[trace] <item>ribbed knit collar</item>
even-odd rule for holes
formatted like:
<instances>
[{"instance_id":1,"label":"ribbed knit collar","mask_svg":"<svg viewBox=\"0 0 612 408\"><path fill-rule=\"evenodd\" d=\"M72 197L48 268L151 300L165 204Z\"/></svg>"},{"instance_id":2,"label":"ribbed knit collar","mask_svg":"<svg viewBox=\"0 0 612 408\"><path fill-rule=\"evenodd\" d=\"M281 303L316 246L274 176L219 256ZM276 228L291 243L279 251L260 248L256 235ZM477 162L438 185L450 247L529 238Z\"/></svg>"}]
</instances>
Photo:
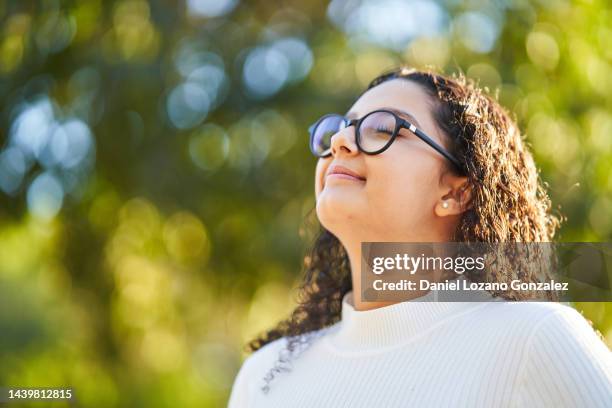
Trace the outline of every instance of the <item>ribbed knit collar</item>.
<instances>
[{"instance_id":1,"label":"ribbed knit collar","mask_svg":"<svg viewBox=\"0 0 612 408\"><path fill-rule=\"evenodd\" d=\"M445 302L436 300L440 297L439 291L430 291L425 295L415 299L375 309L363 311L355 310L352 304L353 291L344 296L342 303L341 321L331 331L327 337L328 344L338 351L357 352L387 348L408 342L413 337L446 320L484 306L483 302ZM486 292L482 300L503 300L501 299L494 299Z\"/></svg>"}]
</instances>

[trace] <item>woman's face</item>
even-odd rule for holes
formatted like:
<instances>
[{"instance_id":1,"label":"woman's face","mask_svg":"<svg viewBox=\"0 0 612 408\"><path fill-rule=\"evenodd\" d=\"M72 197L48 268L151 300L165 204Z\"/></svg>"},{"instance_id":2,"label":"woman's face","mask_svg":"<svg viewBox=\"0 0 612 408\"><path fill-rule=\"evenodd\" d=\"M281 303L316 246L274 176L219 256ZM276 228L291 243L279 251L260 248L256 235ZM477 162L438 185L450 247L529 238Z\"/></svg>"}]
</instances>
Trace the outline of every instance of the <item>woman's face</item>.
<instances>
[{"instance_id":1,"label":"woman's face","mask_svg":"<svg viewBox=\"0 0 612 408\"><path fill-rule=\"evenodd\" d=\"M446 214L441 205L445 195L449 193L449 185L441 181L441 177L446 168L445 158L407 129L403 129L390 147L379 155L367 155L358 150L355 140L355 126L350 126L332 136L331 145L332 156L320 159L317 163L315 185L317 215L322 225L343 241L353 239L357 241L408 241L432 242L440 240L441 231L440 218ZM403 79L392 79L366 91L353 105L346 116L353 118L361 118L371 111L383 108L390 108L407 112L414 117L404 117L418 127L442 146L446 146L443 135L435 125L430 109L431 99L417 83ZM343 166L360 176L364 180L338 175L327 175L334 166Z\"/></svg>"}]
</instances>

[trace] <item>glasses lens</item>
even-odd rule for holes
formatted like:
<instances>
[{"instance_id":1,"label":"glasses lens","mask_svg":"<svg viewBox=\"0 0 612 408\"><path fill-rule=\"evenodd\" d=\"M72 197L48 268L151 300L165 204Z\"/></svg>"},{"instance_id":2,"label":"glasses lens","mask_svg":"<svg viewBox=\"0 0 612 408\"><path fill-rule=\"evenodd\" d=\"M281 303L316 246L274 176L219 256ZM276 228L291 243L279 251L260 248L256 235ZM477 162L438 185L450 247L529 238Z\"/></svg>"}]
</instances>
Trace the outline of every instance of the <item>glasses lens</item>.
<instances>
[{"instance_id":1,"label":"glasses lens","mask_svg":"<svg viewBox=\"0 0 612 408\"><path fill-rule=\"evenodd\" d=\"M311 148L314 154L318 156L322 156L328 153L331 143L331 137L336 133L345 127L345 122L343 117L339 115L329 115L320 119L314 126L311 133Z\"/></svg>"},{"instance_id":2,"label":"glasses lens","mask_svg":"<svg viewBox=\"0 0 612 408\"><path fill-rule=\"evenodd\" d=\"M389 112L373 112L364 118L359 128L359 141L361 149L369 153L373 153L381 149L387 145L392 137L394 131L396 127L396 120L393 114Z\"/></svg>"}]
</instances>

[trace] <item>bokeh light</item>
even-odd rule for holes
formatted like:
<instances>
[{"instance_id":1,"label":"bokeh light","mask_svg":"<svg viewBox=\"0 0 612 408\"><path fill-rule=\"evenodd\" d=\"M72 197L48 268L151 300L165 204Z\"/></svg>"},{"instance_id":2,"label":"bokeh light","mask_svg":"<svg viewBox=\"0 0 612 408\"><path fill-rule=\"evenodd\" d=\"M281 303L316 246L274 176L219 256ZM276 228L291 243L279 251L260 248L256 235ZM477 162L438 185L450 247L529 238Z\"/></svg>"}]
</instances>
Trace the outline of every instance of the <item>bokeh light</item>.
<instances>
[{"instance_id":1,"label":"bokeh light","mask_svg":"<svg viewBox=\"0 0 612 408\"><path fill-rule=\"evenodd\" d=\"M44 220L48 220L57 215L62 205L64 193L62 186L59 180L51 174L47 173L43 173L34 179L28 189L27 196L28 207L30 212L34 215Z\"/></svg>"},{"instance_id":2,"label":"bokeh light","mask_svg":"<svg viewBox=\"0 0 612 408\"><path fill-rule=\"evenodd\" d=\"M15 193L19 187L23 179L26 169L26 160L24 155L21 150L15 147L11 147L6 149L0 153L0 188L6 193L11 195Z\"/></svg>"},{"instance_id":3,"label":"bokeh light","mask_svg":"<svg viewBox=\"0 0 612 408\"><path fill-rule=\"evenodd\" d=\"M196 16L211 17L218 17L228 13L234 9L238 5L238 0L187 0L187 5L189 12Z\"/></svg>"},{"instance_id":4,"label":"bokeh light","mask_svg":"<svg viewBox=\"0 0 612 408\"><path fill-rule=\"evenodd\" d=\"M201 123L207 115L212 102L205 89L202 85L192 82L185 82L176 86L170 93L167 100L167 108L168 116L172 124L178 129L189 129Z\"/></svg>"},{"instance_id":5,"label":"bokeh light","mask_svg":"<svg viewBox=\"0 0 612 408\"><path fill-rule=\"evenodd\" d=\"M448 18L444 9L436 2L424 0L413 0L409 1L393 0L374 1L370 0L357 1L333 0L328 7L328 15L330 19L356 41L373 43L377 45L399 51L403 49L416 37L422 36L427 37L443 33L447 30Z\"/></svg>"},{"instance_id":6,"label":"bokeh light","mask_svg":"<svg viewBox=\"0 0 612 408\"><path fill-rule=\"evenodd\" d=\"M458 37L463 45L472 51L479 53L487 53L491 51L495 45L499 34L500 28L494 19L483 13L479 12L466 12L456 17L454 21L454 28Z\"/></svg>"},{"instance_id":7,"label":"bokeh light","mask_svg":"<svg viewBox=\"0 0 612 408\"><path fill-rule=\"evenodd\" d=\"M209 123L199 128L191 137L189 144L189 154L194 164L202 170L213 171L222 165L226 159L229 151L229 139L226 132L222 127Z\"/></svg>"}]
</instances>

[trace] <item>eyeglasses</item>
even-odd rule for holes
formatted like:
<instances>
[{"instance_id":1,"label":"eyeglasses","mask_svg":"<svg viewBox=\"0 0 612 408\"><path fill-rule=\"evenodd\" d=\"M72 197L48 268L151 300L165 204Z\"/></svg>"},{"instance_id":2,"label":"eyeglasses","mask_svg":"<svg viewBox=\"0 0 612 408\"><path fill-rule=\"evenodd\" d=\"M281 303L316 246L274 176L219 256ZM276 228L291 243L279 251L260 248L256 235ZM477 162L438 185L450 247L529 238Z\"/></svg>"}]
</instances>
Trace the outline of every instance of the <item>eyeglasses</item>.
<instances>
[{"instance_id":1,"label":"eyeglasses","mask_svg":"<svg viewBox=\"0 0 612 408\"><path fill-rule=\"evenodd\" d=\"M356 125L356 143L359 150L366 154L373 155L380 154L391 146L402 128L408 129L426 143L455 165L458 170L463 173L463 167L457 159L422 131L406 120L389 110L382 109L373 111L361 118L351 120L339 114L326 114L309 127L310 139L310 149L315 156L323 158L331 156L331 137L344 128Z\"/></svg>"}]
</instances>

